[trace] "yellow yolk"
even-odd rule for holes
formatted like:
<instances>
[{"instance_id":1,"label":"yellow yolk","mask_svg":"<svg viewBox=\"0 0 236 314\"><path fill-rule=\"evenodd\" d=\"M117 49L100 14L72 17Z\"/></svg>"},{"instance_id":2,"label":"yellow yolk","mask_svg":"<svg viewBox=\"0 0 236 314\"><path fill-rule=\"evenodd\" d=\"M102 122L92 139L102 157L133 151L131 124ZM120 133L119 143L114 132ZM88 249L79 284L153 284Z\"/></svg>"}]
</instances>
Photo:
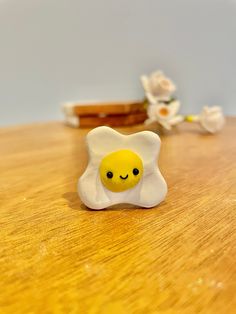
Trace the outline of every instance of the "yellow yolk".
<instances>
[{"instance_id":1,"label":"yellow yolk","mask_svg":"<svg viewBox=\"0 0 236 314\"><path fill-rule=\"evenodd\" d=\"M107 155L102 159L99 170L101 180L104 186L109 190L113 192L121 192L133 188L140 180L143 174L143 164L141 158L135 153L130 150L120 150L115 152L114 152Z\"/></svg>"},{"instance_id":2,"label":"yellow yolk","mask_svg":"<svg viewBox=\"0 0 236 314\"><path fill-rule=\"evenodd\" d=\"M163 107L159 109L159 114L162 116L168 116L169 112L167 108Z\"/></svg>"}]
</instances>

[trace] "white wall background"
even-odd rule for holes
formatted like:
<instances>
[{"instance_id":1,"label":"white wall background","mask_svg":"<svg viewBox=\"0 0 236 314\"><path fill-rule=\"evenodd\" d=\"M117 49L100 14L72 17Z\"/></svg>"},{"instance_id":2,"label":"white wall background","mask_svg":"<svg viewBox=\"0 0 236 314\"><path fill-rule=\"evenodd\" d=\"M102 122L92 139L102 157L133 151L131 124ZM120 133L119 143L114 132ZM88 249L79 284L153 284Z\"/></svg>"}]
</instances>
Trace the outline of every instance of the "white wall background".
<instances>
[{"instance_id":1,"label":"white wall background","mask_svg":"<svg viewBox=\"0 0 236 314\"><path fill-rule=\"evenodd\" d=\"M70 100L93 99L111 100L140 98L143 94L139 79L140 75L156 69L163 69L178 85L178 96L182 102L182 113L196 113L205 104L213 105L218 104L223 106L226 114L236 114L236 0L0 0L0 125L15 124L56 119L61 118L59 103Z\"/></svg>"}]
</instances>

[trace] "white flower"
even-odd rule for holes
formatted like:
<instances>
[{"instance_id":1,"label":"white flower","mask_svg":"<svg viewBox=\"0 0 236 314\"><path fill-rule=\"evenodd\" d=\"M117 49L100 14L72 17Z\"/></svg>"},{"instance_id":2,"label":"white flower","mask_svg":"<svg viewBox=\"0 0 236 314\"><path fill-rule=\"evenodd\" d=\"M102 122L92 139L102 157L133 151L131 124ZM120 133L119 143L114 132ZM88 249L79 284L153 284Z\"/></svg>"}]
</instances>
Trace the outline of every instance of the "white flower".
<instances>
[{"instance_id":1,"label":"white flower","mask_svg":"<svg viewBox=\"0 0 236 314\"><path fill-rule=\"evenodd\" d=\"M169 100L171 96L176 89L176 87L172 81L164 75L161 71L156 71L158 72L153 72L149 77L145 75L141 76L141 81L146 94L150 94L154 97L159 100Z\"/></svg>"},{"instance_id":2,"label":"white flower","mask_svg":"<svg viewBox=\"0 0 236 314\"><path fill-rule=\"evenodd\" d=\"M199 121L202 127L206 130L211 133L214 133L222 129L223 126L225 122L225 119L222 112L222 108L218 106L215 106L211 107L205 106L199 116Z\"/></svg>"},{"instance_id":3,"label":"white flower","mask_svg":"<svg viewBox=\"0 0 236 314\"><path fill-rule=\"evenodd\" d=\"M149 124L153 122L157 122L167 129L170 130L172 126L177 124L183 121L183 117L180 115L176 115L179 110L180 106L180 102L178 101L172 101L171 103L167 105L163 103L157 103L149 106L147 110L148 115L149 119L147 121L146 119L146 124Z\"/></svg>"},{"instance_id":4,"label":"white flower","mask_svg":"<svg viewBox=\"0 0 236 314\"><path fill-rule=\"evenodd\" d=\"M89 162L85 171L79 180L78 187L78 191L81 199L89 208L96 209L102 209L115 204L123 203L127 203L145 207L152 207L163 201L167 192L167 188L166 183L157 166L157 158L159 154L160 144L160 140L157 134L149 131L144 131L130 135L123 135L108 127L102 126L94 129L87 134L87 143L89 155ZM133 171L136 170L135 159L139 161L139 180L134 181L137 174ZM104 160L109 160L109 166L106 170L104 167ZM126 158L127 150L129 155L135 155L134 159ZM120 159L111 159L116 154L122 157ZM111 189L108 184L104 183L104 179L111 183ZM127 187L123 190L122 184Z\"/></svg>"}]
</instances>

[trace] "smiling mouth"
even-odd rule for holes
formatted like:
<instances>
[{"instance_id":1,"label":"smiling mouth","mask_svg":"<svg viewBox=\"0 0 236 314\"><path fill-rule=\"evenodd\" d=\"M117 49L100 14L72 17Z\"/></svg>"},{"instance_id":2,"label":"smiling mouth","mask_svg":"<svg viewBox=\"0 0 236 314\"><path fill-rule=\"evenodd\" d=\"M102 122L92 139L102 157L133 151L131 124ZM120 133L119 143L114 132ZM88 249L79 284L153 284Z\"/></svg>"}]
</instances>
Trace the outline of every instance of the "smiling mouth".
<instances>
[{"instance_id":1,"label":"smiling mouth","mask_svg":"<svg viewBox=\"0 0 236 314\"><path fill-rule=\"evenodd\" d=\"M120 175L120 178L124 180L126 180L128 178L128 174L124 177Z\"/></svg>"}]
</instances>

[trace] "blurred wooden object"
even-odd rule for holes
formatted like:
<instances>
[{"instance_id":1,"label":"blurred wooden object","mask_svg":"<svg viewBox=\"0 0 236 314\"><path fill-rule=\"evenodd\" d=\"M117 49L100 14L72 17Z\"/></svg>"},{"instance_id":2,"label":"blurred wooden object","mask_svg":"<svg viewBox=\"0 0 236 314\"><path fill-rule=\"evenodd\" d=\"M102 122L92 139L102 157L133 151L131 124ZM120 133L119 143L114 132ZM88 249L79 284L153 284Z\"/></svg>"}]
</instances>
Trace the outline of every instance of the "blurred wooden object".
<instances>
[{"instance_id":1,"label":"blurred wooden object","mask_svg":"<svg viewBox=\"0 0 236 314\"><path fill-rule=\"evenodd\" d=\"M78 178L86 168L87 156L85 145L85 136L89 130L68 128L60 123L53 123L4 128L0 130L0 176L0 261L1 271L0 290L0 313L67 313L182 313L235 313L236 303L236 245L236 211L236 142L234 136L236 129L236 119L230 118L221 133L214 135L205 134L196 129L196 125L184 124L179 127L179 131L162 136L162 145L159 163L163 174L169 186L169 191L166 201L156 208L144 209L118 206L104 211L88 211L81 202L76 191ZM142 130L143 126L138 126L118 129L126 134Z\"/></svg>"},{"instance_id":2,"label":"blurred wooden object","mask_svg":"<svg viewBox=\"0 0 236 314\"><path fill-rule=\"evenodd\" d=\"M93 127L102 125L115 126L127 126L137 124L144 122L147 118L146 109L144 103L139 101L132 102L128 102L92 103L88 104L84 103L67 103L63 105L63 109L65 116L66 123L71 126L76 127Z\"/></svg>"},{"instance_id":3,"label":"blurred wooden object","mask_svg":"<svg viewBox=\"0 0 236 314\"><path fill-rule=\"evenodd\" d=\"M94 127L102 125L113 126L113 127L118 126L129 126L131 125L143 123L144 121L147 117L146 113L135 113L137 114L121 115L114 115L95 117L97 116L84 116L80 117L80 127L86 127L91 126L89 127Z\"/></svg>"},{"instance_id":4,"label":"blurred wooden object","mask_svg":"<svg viewBox=\"0 0 236 314\"><path fill-rule=\"evenodd\" d=\"M128 101L126 102L115 102L90 104L89 105L85 103L78 104L74 104L74 113L80 116L95 115L103 114L112 115L122 115L127 114L144 112L146 110L145 109L142 102L138 101Z\"/></svg>"}]
</instances>

